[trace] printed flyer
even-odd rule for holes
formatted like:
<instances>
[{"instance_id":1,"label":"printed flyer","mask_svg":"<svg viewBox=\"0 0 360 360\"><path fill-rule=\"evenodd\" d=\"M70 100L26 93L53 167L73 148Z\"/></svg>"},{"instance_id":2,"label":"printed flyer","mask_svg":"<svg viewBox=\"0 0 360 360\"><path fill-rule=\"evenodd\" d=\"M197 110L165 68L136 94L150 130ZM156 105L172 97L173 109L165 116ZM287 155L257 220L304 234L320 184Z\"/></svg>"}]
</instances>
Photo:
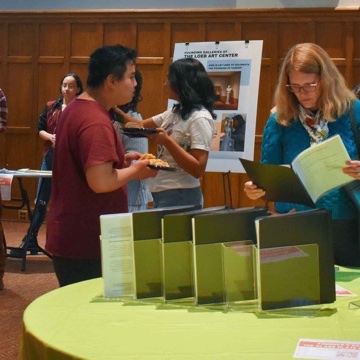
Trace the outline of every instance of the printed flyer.
<instances>
[{"instance_id":1,"label":"printed flyer","mask_svg":"<svg viewBox=\"0 0 360 360\"><path fill-rule=\"evenodd\" d=\"M253 160L254 150L259 82L263 40L258 40L245 41L199 42L175 44L173 60L189 57L195 58L203 64L214 84L215 90L215 98L214 111L217 116L215 123L215 132L211 146L209 159L206 170L210 172L245 172L238 158ZM174 101L169 100L169 108L173 107Z\"/></svg>"}]
</instances>

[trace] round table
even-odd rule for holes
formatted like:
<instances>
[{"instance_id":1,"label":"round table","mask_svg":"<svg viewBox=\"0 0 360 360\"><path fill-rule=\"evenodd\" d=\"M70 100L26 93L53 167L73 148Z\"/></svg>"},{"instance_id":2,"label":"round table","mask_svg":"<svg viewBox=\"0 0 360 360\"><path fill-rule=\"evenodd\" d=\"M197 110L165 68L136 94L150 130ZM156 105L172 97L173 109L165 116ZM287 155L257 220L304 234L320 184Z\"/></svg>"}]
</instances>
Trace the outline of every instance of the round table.
<instances>
[{"instance_id":1,"label":"round table","mask_svg":"<svg viewBox=\"0 0 360 360\"><path fill-rule=\"evenodd\" d=\"M103 280L99 278L56 289L38 298L29 305L24 314L20 359L102 359L144 359L148 360L171 359L217 360L221 359L260 359L292 359L300 338L359 341L360 310L348 308L350 301L360 300L358 297L339 297L335 303L321 306L318 310L290 309L274 312L259 313L246 306L227 311L222 307L183 306L174 304L164 304L157 300L120 302L102 300ZM341 268L337 275L337 284L360 295L360 270Z\"/></svg>"}]
</instances>

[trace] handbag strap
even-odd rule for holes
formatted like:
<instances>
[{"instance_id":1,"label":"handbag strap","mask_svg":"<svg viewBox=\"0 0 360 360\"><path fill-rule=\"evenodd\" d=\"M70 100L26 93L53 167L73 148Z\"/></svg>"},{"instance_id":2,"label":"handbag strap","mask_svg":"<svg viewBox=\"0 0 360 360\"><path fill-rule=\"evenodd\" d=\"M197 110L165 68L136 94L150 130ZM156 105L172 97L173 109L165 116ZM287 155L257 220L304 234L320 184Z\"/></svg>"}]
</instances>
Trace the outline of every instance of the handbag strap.
<instances>
[{"instance_id":1,"label":"handbag strap","mask_svg":"<svg viewBox=\"0 0 360 360\"><path fill-rule=\"evenodd\" d=\"M360 156L360 149L359 134L355 119L354 110L354 103L352 103L350 109L350 117L352 129L354 136L355 142L357 149L358 159Z\"/></svg>"}]
</instances>

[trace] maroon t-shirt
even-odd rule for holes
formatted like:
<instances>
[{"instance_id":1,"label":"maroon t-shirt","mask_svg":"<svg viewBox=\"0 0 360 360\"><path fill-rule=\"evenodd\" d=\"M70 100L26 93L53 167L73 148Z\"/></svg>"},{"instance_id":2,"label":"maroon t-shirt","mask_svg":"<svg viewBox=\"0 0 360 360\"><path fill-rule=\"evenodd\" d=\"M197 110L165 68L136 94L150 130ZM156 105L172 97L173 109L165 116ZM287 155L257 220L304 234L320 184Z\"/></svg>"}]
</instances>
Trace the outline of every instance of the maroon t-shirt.
<instances>
[{"instance_id":1,"label":"maroon t-shirt","mask_svg":"<svg viewBox=\"0 0 360 360\"><path fill-rule=\"evenodd\" d=\"M124 161L124 150L115 130L108 112L98 102L79 99L74 99L65 109L57 126L57 134L53 165L52 191L49 217L47 223L47 236L45 249L50 253L56 256L74 259L93 259L100 258L100 223L99 216L103 214L122 213L128 211L126 186L108 193L96 193L91 190L86 181L85 170L87 166L109 162L113 162L114 168L122 168Z\"/></svg>"}]
</instances>

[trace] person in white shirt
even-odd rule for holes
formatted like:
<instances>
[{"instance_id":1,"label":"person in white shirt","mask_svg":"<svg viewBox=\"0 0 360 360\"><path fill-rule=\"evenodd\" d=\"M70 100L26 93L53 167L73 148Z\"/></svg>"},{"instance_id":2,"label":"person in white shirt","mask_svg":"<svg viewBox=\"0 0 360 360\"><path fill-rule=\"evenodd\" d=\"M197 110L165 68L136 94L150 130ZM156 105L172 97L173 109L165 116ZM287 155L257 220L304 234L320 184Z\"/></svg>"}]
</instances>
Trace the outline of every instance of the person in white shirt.
<instances>
[{"instance_id":1,"label":"person in white shirt","mask_svg":"<svg viewBox=\"0 0 360 360\"><path fill-rule=\"evenodd\" d=\"M158 133L149 135L158 145L157 157L169 163L170 167L177 167L177 172L159 171L156 177L149 181L149 187L153 197L155 207L166 207L182 205L193 205L199 208L203 207L203 197L200 183L200 179L205 172L209 154L211 141L214 133L214 118L213 107L215 96L214 86L203 65L198 60L191 58L177 59L170 65L168 71L168 78L165 84L169 92L169 98L177 102L171 109L143 121L142 125L146 128L158 128ZM122 114L125 122L138 121L120 110L115 110Z\"/></svg>"}]
</instances>

